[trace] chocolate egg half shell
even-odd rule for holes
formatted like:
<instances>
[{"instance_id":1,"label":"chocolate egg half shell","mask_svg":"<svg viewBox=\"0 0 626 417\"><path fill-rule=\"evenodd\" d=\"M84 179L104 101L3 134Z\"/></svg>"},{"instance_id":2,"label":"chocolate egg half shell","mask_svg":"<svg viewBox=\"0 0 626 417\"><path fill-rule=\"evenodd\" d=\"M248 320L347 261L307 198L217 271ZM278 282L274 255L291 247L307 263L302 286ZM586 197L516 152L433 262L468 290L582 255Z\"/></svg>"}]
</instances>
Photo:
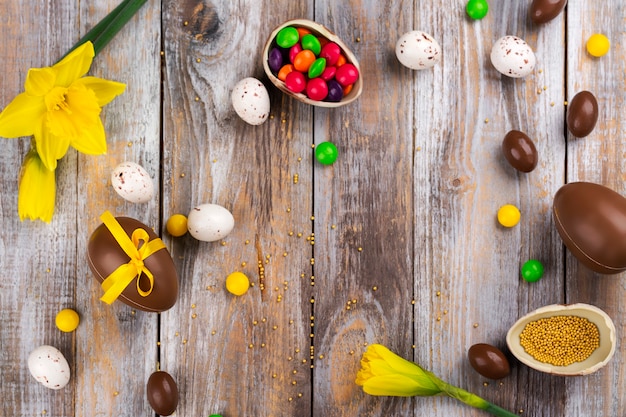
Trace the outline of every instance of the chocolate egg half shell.
<instances>
[{"instance_id":1,"label":"chocolate egg half shell","mask_svg":"<svg viewBox=\"0 0 626 417\"><path fill-rule=\"evenodd\" d=\"M581 91L572 98L568 104L566 120L568 128L572 135L578 138L582 138L588 136L593 130L597 122L599 114L598 103L594 95L588 91Z\"/></svg>"},{"instance_id":2,"label":"chocolate egg half shell","mask_svg":"<svg viewBox=\"0 0 626 417\"><path fill-rule=\"evenodd\" d=\"M537 166L538 160L538 155L537 150L532 140L523 132L516 130L510 130L505 136L502 143L502 150L505 157L512 167L522 172L531 172Z\"/></svg>"},{"instance_id":3,"label":"chocolate egg half shell","mask_svg":"<svg viewBox=\"0 0 626 417\"><path fill-rule=\"evenodd\" d=\"M533 0L530 7L530 17L533 22L539 24L548 22L552 20L558 16L563 10L567 4L567 0Z\"/></svg>"},{"instance_id":4,"label":"chocolate egg half shell","mask_svg":"<svg viewBox=\"0 0 626 417\"><path fill-rule=\"evenodd\" d=\"M178 405L179 395L176 383L171 375L163 371L158 371L153 373L152 373L148 380L146 390L148 400L151 406L157 414L164 416L168 416L174 413Z\"/></svg>"},{"instance_id":5,"label":"chocolate egg half shell","mask_svg":"<svg viewBox=\"0 0 626 417\"><path fill-rule=\"evenodd\" d=\"M137 289L136 278L126 287L119 297L118 300L134 308L150 312L161 312L169 309L176 303L178 292L178 276L172 259L167 249L162 248L143 260L147 269L153 274L154 282L151 293L145 297L139 294ZM88 243L88 262L91 269L97 279L102 282L121 265L129 263L130 257L124 252L107 227L102 223L92 234ZM116 217L117 221L127 234L131 236L134 230L140 228L147 232L150 240L158 238L152 229L137 220L126 217ZM139 278L140 288L144 291L149 290L149 280L143 273Z\"/></svg>"},{"instance_id":6,"label":"chocolate egg half shell","mask_svg":"<svg viewBox=\"0 0 626 417\"><path fill-rule=\"evenodd\" d=\"M565 245L578 260L593 271L604 274L615 274L626 270L626 198L614 191L602 185L586 182L575 182L562 186L555 195L553 205L553 215L556 227Z\"/></svg>"}]
</instances>

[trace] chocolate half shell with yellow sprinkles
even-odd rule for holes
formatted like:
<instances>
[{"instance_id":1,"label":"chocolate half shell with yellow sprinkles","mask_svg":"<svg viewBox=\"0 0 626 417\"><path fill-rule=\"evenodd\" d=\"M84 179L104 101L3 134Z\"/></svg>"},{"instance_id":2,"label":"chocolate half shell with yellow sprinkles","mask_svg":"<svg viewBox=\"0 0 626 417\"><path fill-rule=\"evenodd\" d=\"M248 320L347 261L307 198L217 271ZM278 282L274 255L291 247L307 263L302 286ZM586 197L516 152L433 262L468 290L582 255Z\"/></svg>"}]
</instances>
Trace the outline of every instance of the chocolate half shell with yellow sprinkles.
<instances>
[{"instance_id":1,"label":"chocolate half shell with yellow sprinkles","mask_svg":"<svg viewBox=\"0 0 626 417\"><path fill-rule=\"evenodd\" d=\"M614 354L616 346L615 327L610 317L602 310L592 305L581 303L568 305L556 304L540 308L520 318L508 331L506 340L510 351L519 361L532 368L542 372L563 376L584 375L592 373L605 366Z\"/></svg>"},{"instance_id":2,"label":"chocolate half shell with yellow sprinkles","mask_svg":"<svg viewBox=\"0 0 626 417\"><path fill-rule=\"evenodd\" d=\"M134 219L126 217L113 217L108 211L101 216L103 222L92 234L89 240L87 256L90 268L102 286L102 301L110 305L116 299L134 308L149 312L161 312L169 309L176 303L178 292L178 276L171 256L163 243L151 228Z\"/></svg>"}]
</instances>

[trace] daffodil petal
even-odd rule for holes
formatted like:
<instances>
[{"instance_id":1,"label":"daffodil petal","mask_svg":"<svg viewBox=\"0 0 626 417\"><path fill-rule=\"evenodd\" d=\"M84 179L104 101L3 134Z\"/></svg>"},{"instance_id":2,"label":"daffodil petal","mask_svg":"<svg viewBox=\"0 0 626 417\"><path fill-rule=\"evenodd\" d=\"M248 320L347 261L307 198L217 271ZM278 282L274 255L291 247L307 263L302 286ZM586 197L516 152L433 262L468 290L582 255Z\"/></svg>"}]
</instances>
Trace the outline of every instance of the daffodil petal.
<instances>
[{"instance_id":1,"label":"daffodil petal","mask_svg":"<svg viewBox=\"0 0 626 417\"><path fill-rule=\"evenodd\" d=\"M36 148L41 160L47 169L52 170L56 169L58 159L62 158L66 153L69 147L70 139L66 136L57 136L52 133L47 125L47 122L37 123L34 135L35 136Z\"/></svg>"},{"instance_id":2,"label":"daffodil petal","mask_svg":"<svg viewBox=\"0 0 626 417\"><path fill-rule=\"evenodd\" d=\"M37 97L41 97L45 95L54 87L57 76L57 71L48 67L46 68L31 68L28 72L25 84L25 90L27 94Z\"/></svg>"},{"instance_id":3,"label":"daffodil petal","mask_svg":"<svg viewBox=\"0 0 626 417\"><path fill-rule=\"evenodd\" d=\"M126 87L126 85L122 83L107 80L95 77L88 76L79 79L75 81L74 85L83 85L94 92L96 96L98 105L102 107L110 102L117 96L123 93Z\"/></svg>"},{"instance_id":4,"label":"daffodil petal","mask_svg":"<svg viewBox=\"0 0 626 417\"><path fill-rule=\"evenodd\" d=\"M99 118L97 125L83 131L83 133L78 137L72 139L70 143L72 147L73 147L78 151L86 154L97 155L105 154L107 150L107 146L104 126Z\"/></svg>"},{"instance_id":5,"label":"daffodil petal","mask_svg":"<svg viewBox=\"0 0 626 417\"><path fill-rule=\"evenodd\" d=\"M95 93L81 85L73 85L65 93L63 104L56 109L48 111L47 116L48 127L54 136L65 136L72 139L83 135L84 131L96 127L100 121L99 116L101 110L97 103Z\"/></svg>"},{"instance_id":6,"label":"daffodil petal","mask_svg":"<svg viewBox=\"0 0 626 417\"><path fill-rule=\"evenodd\" d=\"M407 397L419 395L420 396L429 396L439 394L439 390L434 390L425 389L409 377L398 375L386 375L382 376L379 376L368 379L363 385L364 392L370 395L381 396L398 396Z\"/></svg>"},{"instance_id":7,"label":"daffodil petal","mask_svg":"<svg viewBox=\"0 0 626 417\"><path fill-rule=\"evenodd\" d=\"M7 138L14 138L33 135L35 129L35 125L34 121L40 120L46 109L43 98L31 96L25 93L20 93L0 114L0 136Z\"/></svg>"},{"instance_id":8,"label":"daffodil petal","mask_svg":"<svg viewBox=\"0 0 626 417\"><path fill-rule=\"evenodd\" d=\"M69 87L73 82L83 76L89 71L93 58L95 55L93 44L88 41L77 48L55 65L52 68L58 71L56 85L65 87Z\"/></svg>"},{"instance_id":9,"label":"daffodil petal","mask_svg":"<svg viewBox=\"0 0 626 417\"><path fill-rule=\"evenodd\" d=\"M26 219L35 220L39 219L45 222L50 222L54 212L56 190L55 171L47 169L35 151L32 151L27 154L23 163L20 177L18 195L18 213L22 221Z\"/></svg>"}]
</instances>

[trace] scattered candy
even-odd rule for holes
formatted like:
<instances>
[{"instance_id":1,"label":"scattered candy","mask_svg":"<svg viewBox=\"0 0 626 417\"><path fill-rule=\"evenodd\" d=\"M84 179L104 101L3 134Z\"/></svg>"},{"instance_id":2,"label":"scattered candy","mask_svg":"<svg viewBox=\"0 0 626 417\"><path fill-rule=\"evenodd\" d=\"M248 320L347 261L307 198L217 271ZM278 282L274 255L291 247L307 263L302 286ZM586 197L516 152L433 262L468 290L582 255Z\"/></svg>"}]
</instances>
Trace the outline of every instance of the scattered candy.
<instances>
[{"instance_id":1,"label":"scattered candy","mask_svg":"<svg viewBox=\"0 0 626 417\"><path fill-rule=\"evenodd\" d=\"M29 370L32 376L45 387L56 390L61 389L67 385L70 379L70 370L68 362L59 350L52 346L46 345L42 345L30 353L27 361Z\"/></svg>"},{"instance_id":2,"label":"scattered candy","mask_svg":"<svg viewBox=\"0 0 626 417\"><path fill-rule=\"evenodd\" d=\"M497 217L500 224L505 227L513 227L518 224L519 220L520 220L521 214L518 208L513 205L508 204L503 206L498 210Z\"/></svg>"},{"instance_id":3,"label":"scattered candy","mask_svg":"<svg viewBox=\"0 0 626 417\"><path fill-rule=\"evenodd\" d=\"M61 331L66 332L71 332L75 330L78 326L79 322L79 316L77 312L71 309L63 309L57 313L55 320L55 324Z\"/></svg>"},{"instance_id":4,"label":"scattered candy","mask_svg":"<svg viewBox=\"0 0 626 417\"><path fill-rule=\"evenodd\" d=\"M488 11L488 4L486 0L469 0L466 6L466 12L469 17L475 20L479 20L483 18L487 15Z\"/></svg>"},{"instance_id":5,"label":"scattered candy","mask_svg":"<svg viewBox=\"0 0 626 417\"><path fill-rule=\"evenodd\" d=\"M216 204L202 204L192 209L189 214L187 224L188 230L193 237L201 241L212 242L222 239L228 235L234 227L235 222L232 214L225 208Z\"/></svg>"},{"instance_id":6,"label":"scattered candy","mask_svg":"<svg viewBox=\"0 0 626 417\"><path fill-rule=\"evenodd\" d=\"M152 179L146 170L139 164L132 162L123 162L114 168L111 174L111 184L117 194L126 200L133 203L145 203L151 200L155 193L154 186Z\"/></svg>"},{"instance_id":7,"label":"scattered candy","mask_svg":"<svg viewBox=\"0 0 626 417\"><path fill-rule=\"evenodd\" d=\"M247 292L250 285L249 279L246 275L241 272L232 272L226 279L226 289L231 293L237 296L241 296Z\"/></svg>"},{"instance_id":8,"label":"scattered candy","mask_svg":"<svg viewBox=\"0 0 626 417\"><path fill-rule=\"evenodd\" d=\"M523 279L528 282L535 282L542 278L544 272L544 268L541 262L533 259L528 261L524 263L521 269L521 274Z\"/></svg>"},{"instance_id":9,"label":"scattered candy","mask_svg":"<svg viewBox=\"0 0 626 417\"><path fill-rule=\"evenodd\" d=\"M315 150L315 154L316 158L321 164L325 165L329 165L333 164L336 160L338 155L338 151L336 147L333 143L329 142L322 142L316 146Z\"/></svg>"},{"instance_id":10,"label":"scattered candy","mask_svg":"<svg viewBox=\"0 0 626 417\"><path fill-rule=\"evenodd\" d=\"M241 119L247 123L253 125L259 125L265 122L269 116L270 108L270 103L268 91L260 80L249 77L238 82L233 89L231 95L232 106Z\"/></svg>"},{"instance_id":11,"label":"scattered candy","mask_svg":"<svg viewBox=\"0 0 626 417\"><path fill-rule=\"evenodd\" d=\"M590 36L586 44L586 48L589 54L595 57L599 57L603 56L609 52L610 46L610 41L606 36L602 34L597 33Z\"/></svg>"},{"instance_id":12,"label":"scattered candy","mask_svg":"<svg viewBox=\"0 0 626 417\"><path fill-rule=\"evenodd\" d=\"M279 30L273 42L273 47L269 49L267 60L268 67L277 78L285 83L285 88L294 93L302 93L312 100L317 101L340 102L350 91L360 75L357 66L347 62L339 45L304 28L289 26Z\"/></svg>"},{"instance_id":13,"label":"scattered candy","mask_svg":"<svg viewBox=\"0 0 626 417\"><path fill-rule=\"evenodd\" d=\"M187 221L187 216L180 214L174 214L168 219L166 224L166 228L169 234L174 237L178 237L182 236L186 234L188 230Z\"/></svg>"}]
</instances>

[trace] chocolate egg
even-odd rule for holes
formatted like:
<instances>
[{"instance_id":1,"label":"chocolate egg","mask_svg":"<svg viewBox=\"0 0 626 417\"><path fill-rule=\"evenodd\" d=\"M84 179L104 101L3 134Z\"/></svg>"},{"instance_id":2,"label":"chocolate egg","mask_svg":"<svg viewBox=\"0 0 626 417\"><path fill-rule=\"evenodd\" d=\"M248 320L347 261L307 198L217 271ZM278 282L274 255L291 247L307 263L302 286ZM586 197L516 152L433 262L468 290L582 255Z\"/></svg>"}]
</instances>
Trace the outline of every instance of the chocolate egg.
<instances>
[{"instance_id":1,"label":"chocolate egg","mask_svg":"<svg viewBox=\"0 0 626 417\"><path fill-rule=\"evenodd\" d=\"M502 143L502 151L509 164L521 172L531 172L537 166L538 160L538 156L536 148L532 140L523 132L516 130L511 130L506 134Z\"/></svg>"},{"instance_id":2,"label":"chocolate egg","mask_svg":"<svg viewBox=\"0 0 626 417\"><path fill-rule=\"evenodd\" d=\"M594 95L588 91L581 91L574 96L568 105L566 121L569 130L575 137L582 138L590 134L593 130L598 119L598 103Z\"/></svg>"},{"instance_id":3,"label":"chocolate egg","mask_svg":"<svg viewBox=\"0 0 626 417\"><path fill-rule=\"evenodd\" d=\"M480 343L471 346L468 351L468 358L471 365L478 373L487 378L492 379L500 379L509 375L510 371L510 366L507 358L499 349L491 345L484 343Z\"/></svg>"},{"instance_id":4,"label":"chocolate egg","mask_svg":"<svg viewBox=\"0 0 626 417\"><path fill-rule=\"evenodd\" d=\"M533 22L538 24L545 23L556 18L560 14L567 4L567 0L533 0L530 7L530 17Z\"/></svg>"},{"instance_id":5,"label":"chocolate egg","mask_svg":"<svg viewBox=\"0 0 626 417\"><path fill-rule=\"evenodd\" d=\"M152 290L148 296L141 295L137 288L137 277L123 290L118 299L131 307L150 312L161 312L169 309L175 304L178 292L178 276L172 259L167 249L162 248L143 260L145 266L153 275L154 280ZM98 280L102 282L121 265L126 264L130 261L130 257L124 252L107 227L103 223L92 234L88 243L88 251L87 255L90 268ZM159 238L152 229L134 219L126 217L117 217L116 219L127 235L131 236L136 229L144 229L148 234L150 241ZM149 290L149 279L144 273L139 278L139 286L144 292Z\"/></svg>"},{"instance_id":6,"label":"chocolate egg","mask_svg":"<svg viewBox=\"0 0 626 417\"><path fill-rule=\"evenodd\" d=\"M615 274L626 270L626 198L614 191L601 185L587 182L576 182L565 185L559 189L555 195L553 205L553 215L556 227L564 243L574 256L582 263L595 272L606 274Z\"/></svg>"},{"instance_id":7,"label":"chocolate egg","mask_svg":"<svg viewBox=\"0 0 626 417\"><path fill-rule=\"evenodd\" d=\"M179 398L178 388L172 376L166 372L162 371L158 371L153 373L152 373L148 380L146 389L148 401L156 413L160 415L167 416L173 414L177 407Z\"/></svg>"}]
</instances>

